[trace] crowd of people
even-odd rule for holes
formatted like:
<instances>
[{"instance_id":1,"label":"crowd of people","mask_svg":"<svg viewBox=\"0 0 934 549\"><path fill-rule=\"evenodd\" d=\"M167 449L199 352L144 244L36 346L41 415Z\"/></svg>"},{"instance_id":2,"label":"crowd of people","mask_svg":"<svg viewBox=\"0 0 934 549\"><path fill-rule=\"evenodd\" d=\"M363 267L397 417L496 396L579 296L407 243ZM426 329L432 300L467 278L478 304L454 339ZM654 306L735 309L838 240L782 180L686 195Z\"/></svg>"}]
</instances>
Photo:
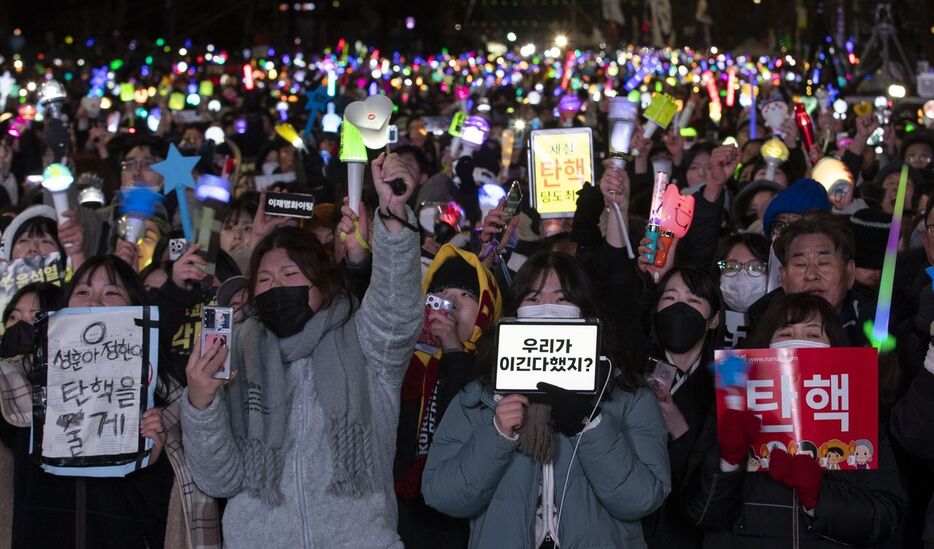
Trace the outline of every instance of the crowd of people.
<instances>
[{"instance_id":1,"label":"crowd of people","mask_svg":"<svg viewBox=\"0 0 934 549\"><path fill-rule=\"evenodd\" d=\"M689 85L665 85L681 102L681 120L647 138L640 127L633 131L625 168L609 156L608 88L625 95L622 78L599 94L552 76L533 102L511 82L492 87L380 88L394 99L399 136L387 151L371 151L360 204L349 203L346 165L339 160L340 138L322 112L279 101L269 90L232 80L189 109L167 109L168 93L106 108L93 99L93 74L68 82L64 115L24 116L25 93L1 105L0 196L3 265L39 256L63 276L23 285L6 301L0 345L0 534L11 547L354 547L407 548L934 547L934 508L930 508L934 462L934 283L934 132L918 106L886 99L862 114L818 106L814 112L816 142L809 149L793 119L769 128L754 102L723 104ZM148 466L120 478L68 477L46 473L31 450L34 396L42 387L34 362L43 319L62 308L144 306L159 308L157 404L142 416L139 436L153 440ZM713 363L716 350L870 346L865 326L879 306L892 307L888 330L897 344L878 355L879 436L872 470L827 470L805 453L771 452L768 472L755 472L750 451L760 420L749 412L727 409L718 423ZM599 393L583 395L544 383L534 395L495 392L495 328L500 318L524 319L598 319L601 324ZM170 144L197 160L193 174L224 177L230 191L211 275L202 249L194 243L172 261L171 242L183 236L181 199L197 206L196 197L167 193L134 242L126 237L123 205L132 189L163 191L166 181L154 166L168 158ZM525 143L531 129L591 127L598 174L579 188L573 215L543 218L533 205ZM685 195L694 198L693 221L686 236L656 250L644 230L660 165ZM75 174L69 210L58 216L51 194L33 177L54 161L69 165ZM447 132L452 114L465 109L487 120L490 138L467 149ZM314 213L304 219L271 215L260 205L274 191L314 195ZM234 308L230 342L198 338L204 306ZM336 112L376 91L348 71L332 90ZM791 105L795 92L771 77L758 83L757 97ZM894 274L882 275L892 221L901 223ZM648 383L648 373L659 360L676 367L670 384ZM275 127L286 117L301 131L300 144L283 138ZM823 159L837 159L841 172L829 182L816 171ZM788 151L778 164L762 148L776 137ZM524 197L513 211L504 197L515 180ZM137 109L164 110L153 125ZM214 376L230 361L230 380Z\"/></svg>"}]
</instances>

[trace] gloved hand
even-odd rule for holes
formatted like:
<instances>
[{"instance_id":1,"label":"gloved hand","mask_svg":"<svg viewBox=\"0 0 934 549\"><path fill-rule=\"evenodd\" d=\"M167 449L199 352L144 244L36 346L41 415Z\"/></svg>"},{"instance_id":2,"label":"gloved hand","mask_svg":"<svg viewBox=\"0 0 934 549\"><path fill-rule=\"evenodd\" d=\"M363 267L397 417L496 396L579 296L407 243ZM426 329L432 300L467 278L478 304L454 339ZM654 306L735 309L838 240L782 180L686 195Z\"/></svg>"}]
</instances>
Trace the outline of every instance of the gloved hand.
<instances>
[{"instance_id":1,"label":"gloved hand","mask_svg":"<svg viewBox=\"0 0 934 549\"><path fill-rule=\"evenodd\" d=\"M551 417L554 430L567 436L571 437L582 431L584 427L584 421L589 418L593 408L592 397L581 395L547 383L541 382L537 384L537 389L545 393L540 401L551 406ZM594 417L601 412L598 407Z\"/></svg>"},{"instance_id":2,"label":"gloved hand","mask_svg":"<svg viewBox=\"0 0 934 549\"><path fill-rule=\"evenodd\" d=\"M769 458L769 473L774 480L785 485L796 489L799 501L807 509L814 509L818 501L823 470L812 457L802 454L792 456L780 449L773 449Z\"/></svg>"},{"instance_id":3,"label":"gloved hand","mask_svg":"<svg viewBox=\"0 0 934 549\"><path fill-rule=\"evenodd\" d=\"M461 189L474 189L476 185L474 180L473 173L475 164L473 157L469 155L465 155L458 159L454 168L455 174L455 181Z\"/></svg>"},{"instance_id":4,"label":"gloved hand","mask_svg":"<svg viewBox=\"0 0 934 549\"><path fill-rule=\"evenodd\" d=\"M750 447L754 442L760 430L760 420L750 412L726 409L719 423L720 427L718 434L721 458L731 465L738 465L744 460Z\"/></svg>"},{"instance_id":5,"label":"gloved hand","mask_svg":"<svg viewBox=\"0 0 934 549\"><path fill-rule=\"evenodd\" d=\"M598 225L601 214L604 208L604 200L603 195L599 188L594 186L587 182L577 193L577 208L575 212L571 235L573 240L582 246L592 246L598 244L602 238Z\"/></svg>"}]
</instances>

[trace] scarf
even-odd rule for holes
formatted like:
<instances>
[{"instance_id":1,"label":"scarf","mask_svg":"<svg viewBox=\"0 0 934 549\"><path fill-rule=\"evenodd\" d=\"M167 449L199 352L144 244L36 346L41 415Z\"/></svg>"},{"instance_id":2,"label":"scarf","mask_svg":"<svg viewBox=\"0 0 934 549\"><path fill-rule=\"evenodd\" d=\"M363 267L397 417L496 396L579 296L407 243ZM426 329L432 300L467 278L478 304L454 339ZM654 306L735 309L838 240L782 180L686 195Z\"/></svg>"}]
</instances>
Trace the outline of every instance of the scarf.
<instances>
[{"instance_id":1,"label":"scarf","mask_svg":"<svg viewBox=\"0 0 934 549\"><path fill-rule=\"evenodd\" d=\"M321 404L326 420L326 442L331 446L334 476L328 480L327 492L335 495L357 497L375 491L371 412L366 365L352 320L348 321L351 305L347 297L338 297L327 307L317 312L298 334L280 340L257 319L250 318L234 329L231 368L240 372L238 381L228 385L231 427L244 459L245 469L243 485L253 495L272 505L278 505L283 499L279 486L283 465L283 450L287 420L291 411L287 405L287 385L284 365L309 356L315 385L315 396Z\"/></svg>"}]
</instances>

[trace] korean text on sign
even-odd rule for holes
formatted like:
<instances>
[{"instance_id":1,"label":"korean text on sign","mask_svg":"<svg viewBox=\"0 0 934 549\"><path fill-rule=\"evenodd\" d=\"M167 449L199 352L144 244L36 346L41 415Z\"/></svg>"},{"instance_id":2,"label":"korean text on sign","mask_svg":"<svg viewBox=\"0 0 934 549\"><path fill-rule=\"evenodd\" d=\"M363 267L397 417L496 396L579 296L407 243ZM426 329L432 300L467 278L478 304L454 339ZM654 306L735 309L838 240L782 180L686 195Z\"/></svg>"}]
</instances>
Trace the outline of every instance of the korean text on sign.
<instances>
[{"instance_id":1,"label":"korean text on sign","mask_svg":"<svg viewBox=\"0 0 934 549\"><path fill-rule=\"evenodd\" d=\"M761 418L760 437L750 451L749 465L757 470L766 468L771 451L778 448L790 453L808 453L828 469L876 469L877 460L872 459L878 440L877 352L870 348L827 348L823 349L776 349L717 351L717 359L732 355L742 357L749 364L748 379L744 388L717 388L718 413L722 416L727 395L738 393L746 409Z\"/></svg>"},{"instance_id":2,"label":"korean text on sign","mask_svg":"<svg viewBox=\"0 0 934 549\"><path fill-rule=\"evenodd\" d=\"M569 128L571 129L536 130L531 133L530 162L533 168L531 181L533 205L543 217L564 217L573 215L576 208L577 193L585 182L593 182L593 158L592 135L590 128Z\"/></svg>"},{"instance_id":3,"label":"korean text on sign","mask_svg":"<svg viewBox=\"0 0 934 549\"><path fill-rule=\"evenodd\" d=\"M154 382L156 364L152 363L151 347L158 345L158 333L153 329L143 327L145 315L141 306L92 309L65 309L49 316L45 357L47 372L45 419L42 429L42 458L66 464L84 459L118 456L117 461L135 461L135 456L141 452L140 423L143 411L152 406L152 386ZM144 337L144 330L150 330L149 337ZM159 317L152 311L154 317L151 324Z\"/></svg>"},{"instance_id":4,"label":"korean text on sign","mask_svg":"<svg viewBox=\"0 0 934 549\"><path fill-rule=\"evenodd\" d=\"M536 324L503 322L498 329L495 387L497 391L521 392L526 391L536 391L538 382L548 383L574 391L594 391L596 379L599 343L599 326L595 324Z\"/></svg>"}]
</instances>

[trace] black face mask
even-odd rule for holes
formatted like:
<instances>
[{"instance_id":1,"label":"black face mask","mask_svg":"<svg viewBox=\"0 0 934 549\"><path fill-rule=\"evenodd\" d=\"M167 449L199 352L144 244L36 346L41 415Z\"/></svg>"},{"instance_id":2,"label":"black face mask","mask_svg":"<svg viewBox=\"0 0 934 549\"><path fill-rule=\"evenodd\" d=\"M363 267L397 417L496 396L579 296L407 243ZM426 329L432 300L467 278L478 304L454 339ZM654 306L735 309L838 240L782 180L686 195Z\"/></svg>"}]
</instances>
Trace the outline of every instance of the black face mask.
<instances>
[{"instance_id":1,"label":"black face mask","mask_svg":"<svg viewBox=\"0 0 934 549\"><path fill-rule=\"evenodd\" d=\"M0 342L0 357L7 358L23 355L27 355L33 352L35 332L34 326L23 321L20 321L6 329Z\"/></svg>"},{"instance_id":2,"label":"black face mask","mask_svg":"<svg viewBox=\"0 0 934 549\"><path fill-rule=\"evenodd\" d=\"M279 338L285 338L296 334L301 331L314 314L308 303L310 287L306 286L289 286L285 287L275 287L260 294L255 297L255 303L260 321Z\"/></svg>"},{"instance_id":3,"label":"black face mask","mask_svg":"<svg viewBox=\"0 0 934 549\"><path fill-rule=\"evenodd\" d=\"M703 338L706 332L707 324L703 316L695 309L686 303L682 302L677 302L656 313L655 318L655 326L657 335L660 342L665 349L673 353L679 354L687 352Z\"/></svg>"}]
</instances>

